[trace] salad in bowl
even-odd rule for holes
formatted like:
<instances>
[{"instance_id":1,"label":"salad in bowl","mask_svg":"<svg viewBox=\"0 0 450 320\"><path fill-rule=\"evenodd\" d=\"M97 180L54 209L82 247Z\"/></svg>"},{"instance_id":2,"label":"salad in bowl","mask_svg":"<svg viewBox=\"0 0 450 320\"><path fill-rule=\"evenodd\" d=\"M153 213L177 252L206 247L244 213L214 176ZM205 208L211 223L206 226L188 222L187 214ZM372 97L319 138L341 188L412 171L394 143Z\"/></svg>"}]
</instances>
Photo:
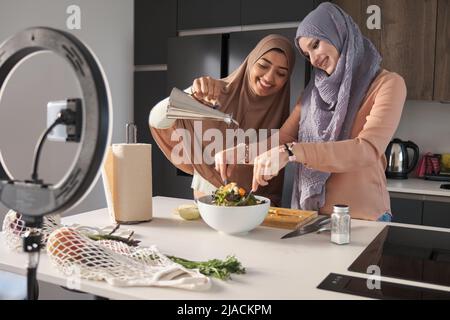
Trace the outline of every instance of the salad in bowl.
<instances>
[{"instance_id":1,"label":"salad in bowl","mask_svg":"<svg viewBox=\"0 0 450 320\"><path fill-rule=\"evenodd\" d=\"M233 182L219 188L213 193L213 197L212 204L220 206L251 206L261 204L264 200L257 199L253 194L247 193L245 189L239 186Z\"/></svg>"},{"instance_id":2,"label":"salad in bowl","mask_svg":"<svg viewBox=\"0 0 450 320\"><path fill-rule=\"evenodd\" d=\"M220 232L228 234L244 234L254 229L263 222L268 213L270 205L270 199L248 193L242 188L238 187L236 183L230 183L220 188L211 195L205 196L197 199L197 203L200 214L203 220L212 228Z\"/></svg>"}]
</instances>

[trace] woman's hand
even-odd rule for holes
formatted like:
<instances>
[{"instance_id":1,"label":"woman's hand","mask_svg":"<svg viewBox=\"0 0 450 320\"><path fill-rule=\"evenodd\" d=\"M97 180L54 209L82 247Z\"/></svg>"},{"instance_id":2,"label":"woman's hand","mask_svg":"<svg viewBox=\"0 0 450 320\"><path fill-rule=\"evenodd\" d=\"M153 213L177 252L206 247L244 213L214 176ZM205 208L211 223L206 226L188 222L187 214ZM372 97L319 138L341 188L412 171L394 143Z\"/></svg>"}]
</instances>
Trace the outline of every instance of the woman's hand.
<instances>
[{"instance_id":1,"label":"woman's hand","mask_svg":"<svg viewBox=\"0 0 450 320\"><path fill-rule=\"evenodd\" d=\"M236 146L219 152L215 154L215 168L220 174L223 181L225 182L230 174L229 169L229 164L245 164L246 153L245 150L246 146L243 143Z\"/></svg>"},{"instance_id":2,"label":"woman's hand","mask_svg":"<svg viewBox=\"0 0 450 320\"><path fill-rule=\"evenodd\" d=\"M220 105L219 100L221 95L227 92L227 85L229 84L224 81L215 79L210 77L201 77L194 80L192 87L192 93L195 98L208 104L212 106L216 105Z\"/></svg>"},{"instance_id":3,"label":"woman's hand","mask_svg":"<svg viewBox=\"0 0 450 320\"><path fill-rule=\"evenodd\" d=\"M276 147L262 154L255 158L254 163L253 177L252 184L252 191L256 192L259 186L264 186L268 185L268 181L274 177L278 175L279 171L283 169L287 164L289 160L288 152L284 151L284 147Z\"/></svg>"}]
</instances>

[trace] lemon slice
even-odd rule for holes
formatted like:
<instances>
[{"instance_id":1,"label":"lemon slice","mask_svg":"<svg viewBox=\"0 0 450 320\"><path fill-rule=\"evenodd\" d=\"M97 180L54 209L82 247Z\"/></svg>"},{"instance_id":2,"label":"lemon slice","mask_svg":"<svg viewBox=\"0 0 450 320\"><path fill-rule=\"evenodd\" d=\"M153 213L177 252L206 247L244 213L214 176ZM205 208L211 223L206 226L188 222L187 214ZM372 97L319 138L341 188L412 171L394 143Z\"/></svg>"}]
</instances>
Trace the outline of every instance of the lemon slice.
<instances>
[{"instance_id":1,"label":"lemon slice","mask_svg":"<svg viewBox=\"0 0 450 320\"><path fill-rule=\"evenodd\" d=\"M180 216L182 218L186 220L195 220L200 218L200 214L196 205L182 205L177 208L178 213Z\"/></svg>"}]
</instances>

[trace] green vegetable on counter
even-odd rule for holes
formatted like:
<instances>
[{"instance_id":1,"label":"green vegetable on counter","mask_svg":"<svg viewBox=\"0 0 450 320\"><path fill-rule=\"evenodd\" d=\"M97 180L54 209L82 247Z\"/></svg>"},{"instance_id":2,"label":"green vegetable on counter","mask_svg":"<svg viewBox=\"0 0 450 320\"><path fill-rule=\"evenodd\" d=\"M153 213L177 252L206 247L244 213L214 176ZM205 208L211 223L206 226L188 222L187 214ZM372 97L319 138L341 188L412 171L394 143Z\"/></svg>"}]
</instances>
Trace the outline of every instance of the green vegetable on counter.
<instances>
[{"instance_id":1,"label":"green vegetable on counter","mask_svg":"<svg viewBox=\"0 0 450 320\"><path fill-rule=\"evenodd\" d=\"M200 273L223 280L231 279L231 274L245 274L245 269L237 259L235 256L227 256L226 260L214 259L206 261L193 261L173 256L166 256L172 261L179 264L188 269L198 269ZM93 234L85 233L86 236L95 241L109 240L122 242L133 247L137 247L140 241L132 238L134 232L132 232L128 238L111 235L120 227L118 225L110 234ZM159 258L150 256L151 260L156 260Z\"/></svg>"},{"instance_id":2,"label":"green vegetable on counter","mask_svg":"<svg viewBox=\"0 0 450 320\"><path fill-rule=\"evenodd\" d=\"M177 257L173 256L168 256L172 261L181 265L188 269L198 269L200 273L209 276L217 278L221 280L226 280L231 279L231 274L245 274L245 269L237 259L235 256L228 256L225 260L213 259L204 262L192 261Z\"/></svg>"}]
</instances>

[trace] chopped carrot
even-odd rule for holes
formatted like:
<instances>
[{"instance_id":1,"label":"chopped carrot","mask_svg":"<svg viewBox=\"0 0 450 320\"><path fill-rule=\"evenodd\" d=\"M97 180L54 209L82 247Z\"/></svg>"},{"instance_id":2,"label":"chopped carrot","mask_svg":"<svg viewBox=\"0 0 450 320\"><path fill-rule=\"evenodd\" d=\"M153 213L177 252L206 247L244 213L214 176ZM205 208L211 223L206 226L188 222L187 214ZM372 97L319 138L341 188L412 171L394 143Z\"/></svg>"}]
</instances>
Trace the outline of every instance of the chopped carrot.
<instances>
[{"instance_id":1,"label":"chopped carrot","mask_svg":"<svg viewBox=\"0 0 450 320\"><path fill-rule=\"evenodd\" d=\"M239 188L239 194L240 196L244 196L246 194L246 190L242 188Z\"/></svg>"}]
</instances>

